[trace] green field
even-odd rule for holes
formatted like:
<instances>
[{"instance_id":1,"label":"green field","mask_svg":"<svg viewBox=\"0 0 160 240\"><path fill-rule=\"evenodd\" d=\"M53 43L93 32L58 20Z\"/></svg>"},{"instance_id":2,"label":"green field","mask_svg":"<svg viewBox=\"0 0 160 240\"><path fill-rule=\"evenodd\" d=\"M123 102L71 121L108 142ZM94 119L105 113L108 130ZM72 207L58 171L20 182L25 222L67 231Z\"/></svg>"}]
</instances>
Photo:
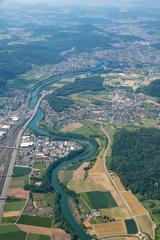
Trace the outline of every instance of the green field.
<instances>
[{"instance_id":1,"label":"green field","mask_svg":"<svg viewBox=\"0 0 160 240\"><path fill-rule=\"evenodd\" d=\"M65 184L66 185L67 185L69 181L73 178L73 171L71 170L65 170L64 172L64 176L63 181Z\"/></svg>"},{"instance_id":2,"label":"green field","mask_svg":"<svg viewBox=\"0 0 160 240\"><path fill-rule=\"evenodd\" d=\"M39 163L37 162L33 164L33 167L36 169L42 170L46 169L46 162L41 162Z\"/></svg>"},{"instance_id":3,"label":"green field","mask_svg":"<svg viewBox=\"0 0 160 240\"><path fill-rule=\"evenodd\" d=\"M57 198L57 194L55 192L53 193L49 193L45 194L45 198L48 204L51 208L54 208L56 203Z\"/></svg>"},{"instance_id":4,"label":"green field","mask_svg":"<svg viewBox=\"0 0 160 240\"><path fill-rule=\"evenodd\" d=\"M31 170L31 168L27 167L15 166L13 171L13 175L16 177L26 176L30 174Z\"/></svg>"},{"instance_id":5,"label":"green field","mask_svg":"<svg viewBox=\"0 0 160 240\"><path fill-rule=\"evenodd\" d=\"M24 224L28 225L39 226L44 227L51 228L52 224L52 219L45 217L30 216L26 215L21 215L20 219L18 220L18 224Z\"/></svg>"},{"instance_id":6,"label":"green field","mask_svg":"<svg viewBox=\"0 0 160 240\"><path fill-rule=\"evenodd\" d=\"M26 233L25 233L20 230L19 229L16 225L1 225L0 228L0 239L3 240L9 240L13 239L20 240L25 240L26 238Z\"/></svg>"},{"instance_id":7,"label":"green field","mask_svg":"<svg viewBox=\"0 0 160 240\"><path fill-rule=\"evenodd\" d=\"M2 219L2 223L5 224L11 223L15 223L17 218L15 217L3 217Z\"/></svg>"},{"instance_id":8,"label":"green field","mask_svg":"<svg viewBox=\"0 0 160 240\"><path fill-rule=\"evenodd\" d=\"M50 236L41 235L29 233L26 240L50 240Z\"/></svg>"},{"instance_id":9,"label":"green field","mask_svg":"<svg viewBox=\"0 0 160 240\"><path fill-rule=\"evenodd\" d=\"M51 193L41 194L42 193L36 194L37 193L32 194L33 200L34 201L42 202L46 202L49 207L54 208L56 203L56 196L57 196L55 192Z\"/></svg>"},{"instance_id":10,"label":"green field","mask_svg":"<svg viewBox=\"0 0 160 240\"><path fill-rule=\"evenodd\" d=\"M98 138L100 142L101 147L106 147L108 142L108 141L105 135L96 124L93 124L89 121L83 120L85 121L81 121L82 124L84 124L84 126L78 129L73 130L73 133L80 135L83 135L84 137L91 138Z\"/></svg>"},{"instance_id":11,"label":"green field","mask_svg":"<svg viewBox=\"0 0 160 240\"><path fill-rule=\"evenodd\" d=\"M125 220L126 227L127 229L127 233L130 234L137 234L138 233L138 229L136 224L134 220L135 219L127 219L129 220Z\"/></svg>"},{"instance_id":12,"label":"green field","mask_svg":"<svg viewBox=\"0 0 160 240\"><path fill-rule=\"evenodd\" d=\"M18 211L23 209L25 202L26 201L19 201L11 202L13 201L9 202L6 202L5 207L4 205L4 210L5 212L12 211Z\"/></svg>"},{"instance_id":13,"label":"green field","mask_svg":"<svg viewBox=\"0 0 160 240\"><path fill-rule=\"evenodd\" d=\"M78 163L70 165L63 169L66 170L73 170L73 171L79 168L82 164L82 162L78 162Z\"/></svg>"},{"instance_id":14,"label":"green field","mask_svg":"<svg viewBox=\"0 0 160 240\"><path fill-rule=\"evenodd\" d=\"M95 209L102 209L116 207L117 205L110 192L104 192L94 191L96 192L92 192L82 193L80 194L83 199L87 204L90 208Z\"/></svg>"},{"instance_id":15,"label":"green field","mask_svg":"<svg viewBox=\"0 0 160 240\"><path fill-rule=\"evenodd\" d=\"M26 176L18 176L20 177L16 176L18 177L14 176L11 178L14 180L23 180L24 181L24 185L28 184L29 180L29 178L26 174Z\"/></svg>"}]
</instances>

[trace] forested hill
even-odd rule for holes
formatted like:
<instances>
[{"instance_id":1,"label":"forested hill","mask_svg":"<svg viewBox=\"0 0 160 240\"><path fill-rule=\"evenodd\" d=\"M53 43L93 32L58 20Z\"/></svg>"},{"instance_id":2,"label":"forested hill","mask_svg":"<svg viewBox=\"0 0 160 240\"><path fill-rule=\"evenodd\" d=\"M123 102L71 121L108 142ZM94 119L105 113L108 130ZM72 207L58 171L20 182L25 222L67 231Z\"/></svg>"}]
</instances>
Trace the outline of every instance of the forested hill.
<instances>
[{"instance_id":1,"label":"forested hill","mask_svg":"<svg viewBox=\"0 0 160 240\"><path fill-rule=\"evenodd\" d=\"M141 92L145 94L153 97L157 97L160 98L160 79L158 79L152 82L147 86L144 86L138 89L137 92Z\"/></svg>"},{"instance_id":2,"label":"forested hill","mask_svg":"<svg viewBox=\"0 0 160 240\"><path fill-rule=\"evenodd\" d=\"M55 91L55 94L61 96L65 96L81 92L82 91L86 91L88 90L93 91L104 90L104 88L103 84L104 78L99 76L88 76L90 77L82 78L77 78L75 81L75 82L65 85L64 86L60 88Z\"/></svg>"},{"instance_id":3,"label":"forested hill","mask_svg":"<svg viewBox=\"0 0 160 240\"><path fill-rule=\"evenodd\" d=\"M134 193L138 193L142 194L147 199L160 199L160 130L154 129L143 128L132 132L124 129L117 132L114 138L112 156L111 169L118 174L121 178L126 187L130 188Z\"/></svg>"}]
</instances>

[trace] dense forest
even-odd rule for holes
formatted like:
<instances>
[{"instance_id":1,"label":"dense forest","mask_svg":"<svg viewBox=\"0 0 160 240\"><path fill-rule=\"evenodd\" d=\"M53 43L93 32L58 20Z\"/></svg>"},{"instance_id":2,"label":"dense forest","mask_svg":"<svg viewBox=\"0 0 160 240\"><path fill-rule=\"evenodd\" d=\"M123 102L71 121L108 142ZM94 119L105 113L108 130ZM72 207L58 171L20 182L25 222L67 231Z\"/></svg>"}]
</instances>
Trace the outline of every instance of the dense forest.
<instances>
[{"instance_id":1,"label":"dense forest","mask_svg":"<svg viewBox=\"0 0 160 240\"><path fill-rule=\"evenodd\" d=\"M76 93L83 91L91 90L92 91L99 90L103 90L104 88L103 84L104 78L97 76L91 76L93 77L88 77L80 79L81 78L76 79L76 81L72 83L66 85L56 91L55 94L61 96L65 96Z\"/></svg>"},{"instance_id":2,"label":"dense forest","mask_svg":"<svg viewBox=\"0 0 160 240\"><path fill-rule=\"evenodd\" d=\"M66 98L61 98L54 95L54 93L51 93L53 94L47 96L46 99L49 103L50 107L55 111L57 112L61 112L70 107L74 104L74 100Z\"/></svg>"},{"instance_id":3,"label":"dense forest","mask_svg":"<svg viewBox=\"0 0 160 240\"><path fill-rule=\"evenodd\" d=\"M16 77L19 74L21 74L31 69L31 66L29 64L21 63L20 60L14 57L12 52L7 51L7 48L0 48L0 81L4 81L2 82L6 83L6 80L12 79Z\"/></svg>"},{"instance_id":4,"label":"dense forest","mask_svg":"<svg viewBox=\"0 0 160 240\"><path fill-rule=\"evenodd\" d=\"M117 173L121 178L126 187L130 189L135 193L139 193L143 195L145 199L160 199L160 130L154 129L143 128L135 131L129 131L125 129L119 131L115 134L114 138L112 156L111 169Z\"/></svg>"},{"instance_id":5,"label":"dense forest","mask_svg":"<svg viewBox=\"0 0 160 240\"><path fill-rule=\"evenodd\" d=\"M160 98L160 79L158 79L152 82L147 86L142 87L137 90L138 93L141 92L145 94L153 97L157 97Z\"/></svg>"}]
</instances>

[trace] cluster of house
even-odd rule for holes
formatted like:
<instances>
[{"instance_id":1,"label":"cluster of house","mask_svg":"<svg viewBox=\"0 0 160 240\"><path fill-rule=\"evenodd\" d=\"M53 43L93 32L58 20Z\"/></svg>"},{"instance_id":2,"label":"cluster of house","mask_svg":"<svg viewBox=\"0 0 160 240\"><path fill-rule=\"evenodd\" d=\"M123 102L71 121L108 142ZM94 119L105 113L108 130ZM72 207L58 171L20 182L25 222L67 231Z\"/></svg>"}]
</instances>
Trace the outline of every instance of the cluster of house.
<instances>
[{"instance_id":1,"label":"cluster of house","mask_svg":"<svg viewBox=\"0 0 160 240\"><path fill-rule=\"evenodd\" d=\"M92 209L89 214L86 215L86 219L89 221L94 220L100 217L101 215L99 210L97 209Z\"/></svg>"},{"instance_id":2,"label":"cluster of house","mask_svg":"<svg viewBox=\"0 0 160 240\"><path fill-rule=\"evenodd\" d=\"M97 209L93 209L90 211L91 212L87 214L83 222L83 226L86 228L92 227L91 226L90 222L93 221L97 220L97 219L101 218L102 222L106 223L108 222L112 222L116 220L114 219L109 218L111 217L106 216L102 217L100 211Z\"/></svg>"}]
</instances>

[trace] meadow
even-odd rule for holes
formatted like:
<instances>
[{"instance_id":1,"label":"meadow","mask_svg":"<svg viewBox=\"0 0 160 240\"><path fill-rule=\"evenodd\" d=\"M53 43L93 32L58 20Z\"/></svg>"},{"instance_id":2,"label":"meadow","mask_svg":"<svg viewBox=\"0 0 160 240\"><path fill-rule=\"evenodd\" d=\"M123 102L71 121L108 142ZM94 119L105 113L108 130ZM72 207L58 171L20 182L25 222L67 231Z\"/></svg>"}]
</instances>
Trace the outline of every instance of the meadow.
<instances>
[{"instance_id":1,"label":"meadow","mask_svg":"<svg viewBox=\"0 0 160 240\"><path fill-rule=\"evenodd\" d=\"M17 239L18 240L25 240L26 238L26 233L21 231L16 225L1 225L0 228L0 239L5 240Z\"/></svg>"},{"instance_id":2,"label":"meadow","mask_svg":"<svg viewBox=\"0 0 160 240\"><path fill-rule=\"evenodd\" d=\"M96 192L91 192L81 193L81 196L91 209L97 209L112 208L117 206L117 205L110 192L106 192L94 191Z\"/></svg>"},{"instance_id":3,"label":"meadow","mask_svg":"<svg viewBox=\"0 0 160 240\"><path fill-rule=\"evenodd\" d=\"M51 228L52 224L52 219L45 217L30 216L26 215L21 215L21 216L18 221L18 224L24 224L34 226L39 226L44 227Z\"/></svg>"}]
</instances>

